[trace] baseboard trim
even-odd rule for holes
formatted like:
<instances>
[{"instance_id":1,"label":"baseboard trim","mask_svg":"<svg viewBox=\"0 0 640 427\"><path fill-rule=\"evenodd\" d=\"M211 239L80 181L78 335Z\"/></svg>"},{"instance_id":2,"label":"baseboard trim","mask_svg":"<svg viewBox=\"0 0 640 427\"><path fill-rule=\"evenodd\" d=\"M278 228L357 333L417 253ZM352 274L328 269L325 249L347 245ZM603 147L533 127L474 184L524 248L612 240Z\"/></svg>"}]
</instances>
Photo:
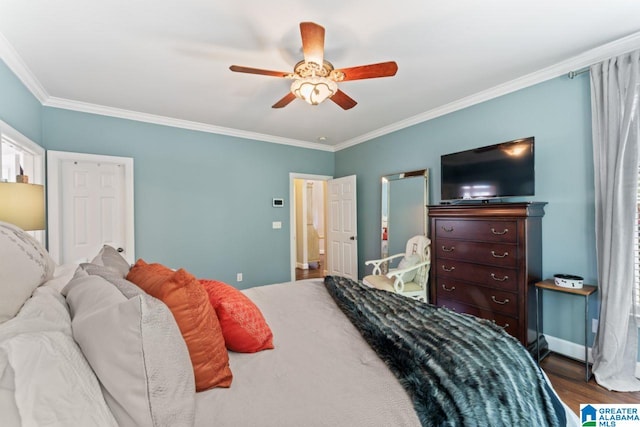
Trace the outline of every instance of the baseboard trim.
<instances>
[{"instance_id":1,"label":"baseboard trim","mask_svg":"<svg viewBox=\"0 0 640 427\"><path fill-rule=\"evenodd\" d=\"M584 362L584 346L578 344L545 334L550 350L554 352L570 358ZM636 365L635 376L640 379L640 360ZM588 352L589 363L593 363L592 348L590 346Z\"/></svg>"},{"instance_id":2,"label":"baseboard trim","mask_svg":"<svg viewBox=\"0 0 640 427\"><path fill-rule=\"evenodd\" d=\"M545 334L550 350L554 352L570 358L584 362L585 356L585 350L583 345L578 344L552 336ZM593 360L592 357L591 348L588 348L588 355L589 361L591 364Z\"/></svg>"},{"instance_id":3,"label":"baseboard trim","mask_svg":"<svg viewBox=\"0 0 640 427\"><path fill-rule=\"evenodd\" d=\"M302 269L304 270L308 270L309 268L309 264L307 263L302 263L296 262L296 268Z\"/></svg>"}]
</instances>

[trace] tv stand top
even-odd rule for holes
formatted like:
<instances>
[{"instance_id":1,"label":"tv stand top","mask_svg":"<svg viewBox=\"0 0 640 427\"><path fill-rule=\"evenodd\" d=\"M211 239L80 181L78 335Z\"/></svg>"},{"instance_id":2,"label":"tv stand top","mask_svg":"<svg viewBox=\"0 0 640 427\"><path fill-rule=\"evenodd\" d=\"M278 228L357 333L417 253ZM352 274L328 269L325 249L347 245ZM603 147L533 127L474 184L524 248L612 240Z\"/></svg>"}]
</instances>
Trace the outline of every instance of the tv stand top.
<instances>
[{"instance_id":1,"label":"tv stand top","mask_svg":"<svg viewBox=\"0 0 640 427\"><path fill-rule=\"evenodd\" d=\"M476 203L450 204L430 205L428 209L430 217L451 216L469 217L478 216L478 217L487 216L497 217L528 216L540 217L544 216L544 207L548 202L499 202L483 203L476 201Z\"/></svg>"},{"instance_id":2,"label":"tv stand top","mask_svg":"<svg viewBox=\"0 0 640 427\"><path fill-rule=\"evenodd\" d=\"M460 199L442 202L440 203L443 205L464 205L469 204L476 205L480 204L501 203L507 203L502 199L498 198L482 199Z\"/></svg>"}]
</instances>

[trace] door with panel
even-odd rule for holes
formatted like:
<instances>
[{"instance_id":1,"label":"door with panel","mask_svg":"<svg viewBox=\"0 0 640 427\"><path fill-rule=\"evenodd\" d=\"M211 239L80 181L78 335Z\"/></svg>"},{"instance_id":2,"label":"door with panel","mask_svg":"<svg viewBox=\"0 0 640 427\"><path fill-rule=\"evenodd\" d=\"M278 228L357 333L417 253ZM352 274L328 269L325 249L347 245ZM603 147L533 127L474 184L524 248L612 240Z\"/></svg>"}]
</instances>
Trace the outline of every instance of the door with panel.
<instances>
[{"instance_id":1,"label":"door with panel","mask_svg":"<svg viewBox=\"0 0 640 427\"><path fill-rule=\"evenodd\" d=\"M327 231L328 245L327 264L328 274L346 277L358 281L357 218L356 189L356 177L354 175L327 181L327 187L328 212L327 219Z\"/></svg>"},{"instance_id":2,"label":"door with panel","mask_svg":"<svg viewBox=\"0 0 640 427\"><path fill-rule=\"evenodd\" d=\"M49 168L48 174L49 190L49 217L50 251L54 260L60 264L90 261L105 243L114 247L131 263L135 260L133 241L133 159L104 156L96 156L77 153L48 152Z\"/></svg>"}]
</instances>

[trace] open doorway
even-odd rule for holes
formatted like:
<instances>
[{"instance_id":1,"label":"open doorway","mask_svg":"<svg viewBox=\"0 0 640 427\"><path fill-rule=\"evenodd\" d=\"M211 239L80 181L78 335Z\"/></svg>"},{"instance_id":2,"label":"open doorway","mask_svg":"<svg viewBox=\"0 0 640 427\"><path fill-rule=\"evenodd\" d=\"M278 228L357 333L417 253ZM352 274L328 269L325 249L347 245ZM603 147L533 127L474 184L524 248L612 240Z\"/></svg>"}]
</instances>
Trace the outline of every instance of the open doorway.
<instances>
[{"instance_id":1,"label":"open doorway","mask_svg":"<svg viewBox=\"0 0 640 427\"><path fill-rule=\"evenodd\" d=\"M291 281L309 278L319 278L326 276L326 195L327 181L332 177L325 176L296 174L290 174L291 210L290 214L291 220Z\"/></svg>"}]
</instances>

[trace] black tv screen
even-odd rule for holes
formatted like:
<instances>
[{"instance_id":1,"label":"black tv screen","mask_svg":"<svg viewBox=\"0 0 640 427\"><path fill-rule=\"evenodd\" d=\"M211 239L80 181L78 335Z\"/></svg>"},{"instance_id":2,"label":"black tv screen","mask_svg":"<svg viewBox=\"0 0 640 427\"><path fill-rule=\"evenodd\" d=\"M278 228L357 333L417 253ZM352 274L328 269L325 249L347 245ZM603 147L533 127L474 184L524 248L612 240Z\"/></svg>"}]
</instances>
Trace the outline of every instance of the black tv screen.
<instances>
[{"instance_id":1,"label":"black tv screen","mask_svg":"<svg viewBox=\"0 0 640 427\"><path fill-rule=\"evenodd\" d=\"M534 137L529 137L441 156L441 200L481 200L497 198L524 196L533 196L535 192Z\"/></svg>"}]
</instances>

